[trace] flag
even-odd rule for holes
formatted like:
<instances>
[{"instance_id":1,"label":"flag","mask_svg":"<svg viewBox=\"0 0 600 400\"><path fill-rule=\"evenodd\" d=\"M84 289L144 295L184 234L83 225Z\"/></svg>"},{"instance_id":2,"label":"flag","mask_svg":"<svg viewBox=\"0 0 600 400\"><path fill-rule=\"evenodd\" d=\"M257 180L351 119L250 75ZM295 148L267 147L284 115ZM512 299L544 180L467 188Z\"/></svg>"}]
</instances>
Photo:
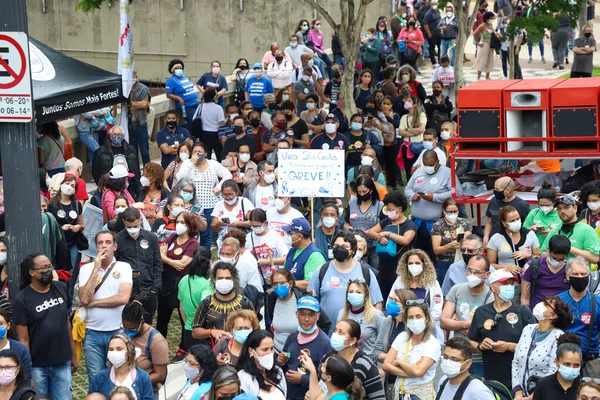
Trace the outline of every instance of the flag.
<instances>
[{"instance_id":1,"label":"flag","mask_svg":"<svg viewBox=\"0 0 600 400\"><path fill-rule=\"evenodd\" d=\"M118 74L122 76L122 88L123 96L128 98L130 94L133 84L134 58L133 42L131 22L129 13L130 5L129 0L120 0L120 31L119 40L118 63ZM121 121L120 125L125 136L125 140L129 141L127 105L122 103L121 112Z\"/></svg>"}]
</instances>

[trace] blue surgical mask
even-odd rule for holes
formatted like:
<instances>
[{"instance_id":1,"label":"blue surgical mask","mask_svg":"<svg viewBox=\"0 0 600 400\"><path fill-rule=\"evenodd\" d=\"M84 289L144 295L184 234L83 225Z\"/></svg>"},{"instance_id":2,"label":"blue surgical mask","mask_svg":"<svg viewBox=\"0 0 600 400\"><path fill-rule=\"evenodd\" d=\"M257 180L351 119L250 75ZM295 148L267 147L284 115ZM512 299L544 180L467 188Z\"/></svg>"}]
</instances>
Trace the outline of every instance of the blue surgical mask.
<instances>
[{"instance_id":1,"label":"blue surgical mask","mask_svg":"<svg viewBox=\"0 0 600 400\"><path fill-rule=\"evenodd\" d=\"M129 337L133 339L135 337L140 333L140 330L132 330L124 329L124 333Z\"/></svg>"},{"instance_id":2,"label":"blue surgical mask","mask_svg":"<svg viewBox=\"0 0 600 400\"><path fill-rule=\"evenodd\" d=\"M345 339L344 337L334 332L331 337L330 340L331 347L337 352L338 352L342 350L347 346L344 344Z\"/></svg>"},{"instance_id":3,"label":"blue surgical mask","mask_svg":"<svg viewBox=\"0 0 600 400\"><path fill-rule=\"evenodd\" d=\"M287 297L289 295L290 289L288 286L277 286L273 289L275 293L280 299L283 299Z\"/></svg>"},{"instance_id":4,"label":"blue surgical mask","mask_svg":"<svg viewBox=\"0 0 600 400\"><path fill-rule=\"evenodd\" d=\"M243 330L234 330L233 333L234 340L241 344L245 343L248 337L253 331L252 329L245 329Z\"/></svg>"},{"instance_id":5,"label":"blue surgical mask","mask_svg":"<svg viewBox=\"0 0 600 400\"><path fill-rule=\"evenodd\" d=\"M359 122L352 122L351 125L351 129L354 131L358 131L362 129L362 124Z\"/></svg>"},{"instance_id":6,"label":"blue surgical mask","mask_svg":"<svg viewBox=\"0 0 600 400\"><path fill-rule=\"evenodd\" d=\"M422 143L425 150L432 150L433 148L433 142L423 141Z\"/></svg>"},{"instance_id":7,"label":"blue surgical mask","mask_svg":"<svg viewBox=\"0 0 600 400\"><path fill-rule=\"evenodd\" d=\"M298 325L298 331L302 333L307 334L309 335L314 333L315 332L317 328L317 324L315 323L312 327L306 330L301 327L301 325Z\"/></svg>"},{"instance_id":8,"label":"blue surgical mask","mask_svg":"<svg viewBox=\"0 0 600 400\"><path fill-rule=\"evenodd\" d=\"M354 307L359 307L363 306L364 302L364 294L358 293L348 293L347 298L348 302Z\"/></svg>"},{"instance_id":9,"label":"blue surgical mask","mask_svg":"<svg viewBox=\"0 0 600 400\"><path fill-rule=\"evenodd\" d=\"M561 364L559 364L559 372L562 377L566 380L568 381L572 381L576 379L579 375L580 373L580 369L578 368L574 368L565 366Z\"/></svg>"},{"instance_id":10,"label":"blue surgical mask","mask_svg":"<svg viewBox=\"0 0 600 400\"><path fill-rule=\"evenodd\" d=\"M391 300L387 302L386 306L386 310L389 316L395 317L400 314L401 310L401 309L400 305L396 302Z\"/></svg>"},{"instance_id":11,"label":"blue surgical mask","mask_svg":"<svg viewBox=\"0 0 600 400\"><path fill-rule=\"evenodd\" d=\"M512 285L507 285L503 286L500 286L499 297L505 301L505 302L509 302L513 300L515 292L515 287Z\"/></svg>"},{"instance_id":12,"label":"blue surgical mask","mask_svg":"<svg viewBox=\"0 0 600 400\"><path fill-rule=\"evenodd\" d=\"M5 326L0 326L0 339L4 339L6 337L7 331Z\"/></svg>"},{"instance_id":13,"label":"blue surgical mask","mask_svg":"<svg viewBox=\"0 0 600 400\"><path fill-rule=\"evenodd\" d=\"M180 77L184 76L183 75L183 70L181 69L176 69L174 72L175 76Z\"/></svg>"},{"instance_id":14,"label":"blue surgical mask","mask_svg":"<svg viewBox=\"0 0 600 400\"><path fill-rule=\"evenodd\" d=\"M190 202L193 198L193 194L182 191L180 194L180 195L183 199L186 202Z\"/></svg>"}]
</instances>

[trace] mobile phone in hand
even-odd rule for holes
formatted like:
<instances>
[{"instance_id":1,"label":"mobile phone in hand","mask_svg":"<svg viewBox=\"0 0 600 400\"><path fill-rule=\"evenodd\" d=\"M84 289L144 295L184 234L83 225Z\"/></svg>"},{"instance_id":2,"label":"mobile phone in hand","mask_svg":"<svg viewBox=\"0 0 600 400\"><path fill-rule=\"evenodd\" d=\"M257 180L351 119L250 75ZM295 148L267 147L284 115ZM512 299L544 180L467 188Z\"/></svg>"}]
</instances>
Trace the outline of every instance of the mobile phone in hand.
<instances>
[{"instance_id":1,"label":"mobile phone in hand","mask_svg":"<svg viewBox=\"0 0 600 400\"><path fill-rule=\"evenodd\" d=\"M230 224L230 219L227 217L225 217L221 219L225 224Z\"/></svg>"}]
</instances>

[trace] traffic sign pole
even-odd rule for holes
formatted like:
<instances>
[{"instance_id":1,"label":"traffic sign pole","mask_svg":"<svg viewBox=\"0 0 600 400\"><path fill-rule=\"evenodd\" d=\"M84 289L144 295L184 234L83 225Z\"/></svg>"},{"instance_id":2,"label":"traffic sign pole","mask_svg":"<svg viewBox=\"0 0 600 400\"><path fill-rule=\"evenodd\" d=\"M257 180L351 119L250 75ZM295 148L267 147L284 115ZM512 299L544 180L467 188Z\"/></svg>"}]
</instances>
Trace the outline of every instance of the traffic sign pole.
<instances>
[{"instance_id":1,"label":"traffic sign pole","mask_svg":"<svg viewBox=\"0 0 600 400\"><path fill-rule=\"evenodd\" d=\"M34 121L24 123L4 122L0 121L0 151L4 191L5 222L7 231L9 295L14 299L19 290L20 270L20 262L29 254L36 252L42 252L42 228L40 214L40 194L37 149L37 141ZM0 0L0 36L5 32L21 32L28 33L28 27L26 2L22 0ZM31 89L31 77L28 70L26 75L22 78ZM30 107L33 111L33 98L31 97ZM18 71L13 71L19 76ZM0 70L5 71L1 66ZM1 94L4 89L0 89Z\"/></svg>"}]
</instances>

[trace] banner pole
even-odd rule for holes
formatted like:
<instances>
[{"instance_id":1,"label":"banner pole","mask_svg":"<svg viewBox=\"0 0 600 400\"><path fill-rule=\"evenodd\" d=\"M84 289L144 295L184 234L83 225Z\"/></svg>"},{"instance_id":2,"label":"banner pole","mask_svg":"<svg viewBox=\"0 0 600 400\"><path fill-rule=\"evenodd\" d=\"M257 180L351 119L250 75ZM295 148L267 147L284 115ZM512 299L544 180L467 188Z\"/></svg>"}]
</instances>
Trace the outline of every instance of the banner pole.
<instances>
[{"instance_id":1,"label":"banner pole","mask_svg":"<svg viewBox=\"0 0 600 400\"><path fill-rule=\"evenodd\" d=\"M315 238L314 233L314 197L310 197L310 208L311 214L310 212L311 218L310 224L311 226L311 238L314 243Z\"/></svg>"}]
</instances>

